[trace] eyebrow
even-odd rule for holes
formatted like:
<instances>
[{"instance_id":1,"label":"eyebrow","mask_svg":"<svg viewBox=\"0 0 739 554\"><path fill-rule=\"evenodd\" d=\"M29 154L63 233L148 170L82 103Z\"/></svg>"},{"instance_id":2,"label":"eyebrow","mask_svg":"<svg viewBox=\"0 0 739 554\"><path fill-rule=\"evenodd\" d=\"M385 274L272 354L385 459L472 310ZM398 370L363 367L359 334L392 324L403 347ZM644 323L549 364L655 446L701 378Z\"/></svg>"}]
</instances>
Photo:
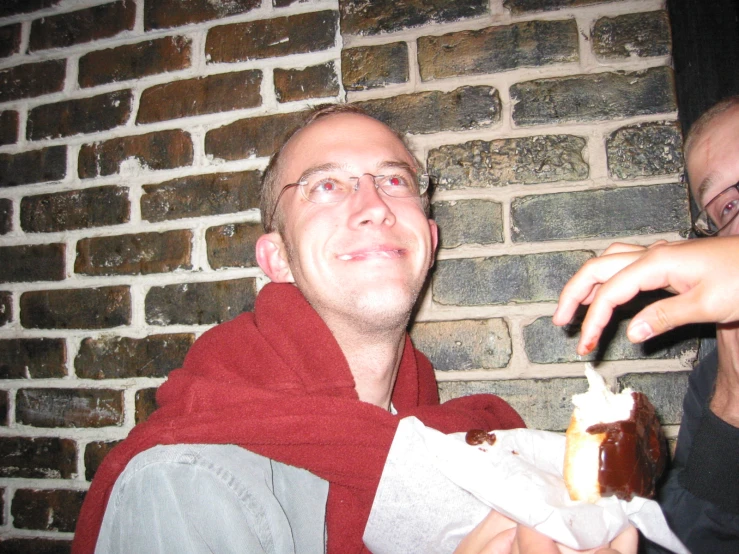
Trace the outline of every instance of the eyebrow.
<instances>
[{"instance_id":1,"label":"eyebrow","mask_svg":"<svg viewBox=\"0 0 739 554\"><path fill-rule=\"evenodd\" d=\"M309 168L304 171L296 182L301 182L316 174L336 170L348 171L346 164L341 164L333 162L327 162L329 163L320 164ZM410 172L414 172L418 170L406 162L390 160L387 160L380 163L375 166L380 170L392 168L397 168L404 169Z\"/></svg>"},{"instance_id":2,"label":"eyebrow","mask_svg":"<svg viewBox=\"0 0 739 554\"><path fill-rule=\"evenodd\" d=\"M715 173L711 173L701 182L698 188L698 200L701 207L705 207L705 201L704 203L705 196L709 189L715 184L717 176Z\"/></svg>"}]
</instances>

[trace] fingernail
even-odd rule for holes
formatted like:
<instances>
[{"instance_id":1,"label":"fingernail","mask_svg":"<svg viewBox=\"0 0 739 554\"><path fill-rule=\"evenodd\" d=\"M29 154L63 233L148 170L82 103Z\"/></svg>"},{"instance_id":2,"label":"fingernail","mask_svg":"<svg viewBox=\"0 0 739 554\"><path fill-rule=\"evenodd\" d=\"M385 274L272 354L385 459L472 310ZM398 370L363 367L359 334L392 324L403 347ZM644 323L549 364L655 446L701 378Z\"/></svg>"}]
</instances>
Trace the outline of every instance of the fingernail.
<instances>
[{"instance_id":1,"label":"fingernail","mask_svg":"<svg viewBox=\"0 0 739 554\"><path fill-rule=\"evenodd\" d=\"M643 321L638 321L630 326L627 333L629 338L632 342L642 342L652 337L654 333L650 325Z\"/></svg>"}]
</instances>

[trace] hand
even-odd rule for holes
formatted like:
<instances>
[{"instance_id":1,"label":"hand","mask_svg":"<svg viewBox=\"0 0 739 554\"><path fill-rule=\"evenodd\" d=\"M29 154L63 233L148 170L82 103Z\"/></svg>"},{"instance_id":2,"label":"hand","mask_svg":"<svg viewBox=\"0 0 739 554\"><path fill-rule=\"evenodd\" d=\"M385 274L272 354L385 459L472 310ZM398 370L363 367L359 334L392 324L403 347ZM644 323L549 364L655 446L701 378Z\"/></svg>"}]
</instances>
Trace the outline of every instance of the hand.
<instances>
[{"instance_id":1,"label":"hand","mask_svg":"<svg viewBox=\"0 0 739 554\"><path fill-rule=\"evenodd\" d=\"M739 237L712 237L674 242L660 241L648 247L616 243L607 248L602 255L590 260L571 278L562 291L553 319L555 325L564 325L570 322L580 304L590 305L582 326L577 352L582 355L589 353L596 345L615 308L629 301L641 291L664 289L677 295L655 302L634 316L627 329L627 336L633 342L638 343L686 323L727 323L739 321L739 272Z\"/></svg>"}]
</instances>

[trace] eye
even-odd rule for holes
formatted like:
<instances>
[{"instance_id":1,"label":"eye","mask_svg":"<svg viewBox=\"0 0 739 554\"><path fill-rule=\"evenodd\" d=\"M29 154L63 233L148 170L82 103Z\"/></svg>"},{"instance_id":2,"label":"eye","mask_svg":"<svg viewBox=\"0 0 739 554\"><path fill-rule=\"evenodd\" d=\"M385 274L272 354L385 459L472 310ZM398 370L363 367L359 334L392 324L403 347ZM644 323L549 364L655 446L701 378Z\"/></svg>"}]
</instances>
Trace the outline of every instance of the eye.
<instances>
[{"instance_id":1,"label":"eye","mask_svg":"<svg viewBox=\"0 0 739 554\"><path fill-rule=\"evenodd\" d=\"M310 181L307 183L305 191L307 200L318 203L335 201L346 193L347 187L339 178L328 176L323 176Z\"/></svg>"},{"instance_id":2,"label":"eye","mask_svg":"<svg viewBox=\"0 0 739 554\"><path fill-rule=\"evenodd\" d=\"M722 210L720 215L721 221L726 221L733 216L736 211L739 204L739 199L733 199L725 204Z\"/></svg>"},{"instance_id":3,"label":"eye","mask_svg":"<svg viewBox=\"0 0 739 554\"><path fill-rule=\"evenodd\" d=\"M404 189L413 188L413 181L410 177L398 174L394 175L386 176L384 180L383 186L393 189Z\"/></svg>"}]
</instances>

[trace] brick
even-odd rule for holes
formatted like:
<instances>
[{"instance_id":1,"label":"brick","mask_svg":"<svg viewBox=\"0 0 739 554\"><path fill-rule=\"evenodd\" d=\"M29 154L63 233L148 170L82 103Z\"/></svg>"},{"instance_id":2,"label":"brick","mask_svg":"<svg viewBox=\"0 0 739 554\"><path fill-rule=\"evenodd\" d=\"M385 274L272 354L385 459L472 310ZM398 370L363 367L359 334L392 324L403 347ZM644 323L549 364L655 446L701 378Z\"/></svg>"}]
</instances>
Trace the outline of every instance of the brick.
<instances>
[{"instance_id":1,"label":"brick","mask_svg":"<svg viewBox=\"0 0 739 554\"><path fill-rule=\"evenodd\" d=\"M66 146L51 146L51 147L14 154L0 154L0 187L10 187L40 182L55 181L63 179L66 174L66 165L67 151Z\"/></svg>"},{"instance_id":2,"label":"brick","mask_svg":"<svg viewBox=\"0 0 739 554\"><path fill-rule=\"evenodd\" d=\"M0 549L5 554L71 554L71 549L72 541L59 540L36 538L9 538L7 539L0 539Z\"/></svg>"},{"instance_id":3,"label":"brick","mask_svg":"<svg viewBox=\"0 0 739 554\"><path fill-rule=\"evenodd\" d=\"M192 233L188 230L175 230L161 233L154 232L80 239L77 243L77 251L74 269L77 274L101 276L106 275L140 275L170 272L182 269L191 269L192 241Z\"/></svg>"},{"instance_id":4,"label":"brick","mask_svg":"<svg viewBox=\"0 0 739 554\"><path fill-rule=\"evenodd\" d=\"M212 269L221 269L231 267L257 267L255 248L257 239L264 233L260 223L242 223L240 224L230 224L207 228L206 233L206 241L208 261Z\"/></svg>"},{"instance_id":5,"label":"brick","mask_svg":"<svg viewBox=\"0 0 739 554\"><path fill-rule=\"evenodd\" d=\"M93 478L105 457L120 441L112 441L104 442L92 442L87 444L84 451L85 479L91 482Z\"/></svg>"},{"instance_id":6,"label":"brick","mask_svg":"<svg viewBox=\"0 0 739 554\"><path fill-rule=\"evenodd\" d=\"M45 428L97 428L109 426L120 426L123 422L123 392L109 389L77 389L59 388L35 389L19 389L16 398L16 421L22 424Z\"/></svg>"},{"instance_id":7,"label":"brick","mask_svg":"<svg viewBox=\"0 0 739 554\"><path fill-rule=\"evenodd\" d=\"M658 416L662 425L679 424L682 418L682 404L688 385L689 371L683 372L657 373L637 373L624 375L617 380L621 388L629 387L646 395L655 407Z\"/></svg>"},{"instance_id":8,"label":"brick","mask_svg":"<svg viewBox=\"0 0 739 554\"><path fill-rule=\"evenodd\" d=\"M6 234L12 231L13 225L13 201L5 198L0 198L0 235Z\"/></svg>"},{"instance_id":9,"label":"brick","mask_svg":"<svg viewBox=\"0 0 739 554\"><path fill-rule=\"evenodd\" d=\"M533 11L547 11L556 10L567 7L574 7L611 2L614 0L503 0L503 6L508 9L514 14L518 14Z\"/></svg>"},{"instance_id":10,"label":"brick","mask_svg":"<svg viewBox=\"0 0 739 554\"><path fill-rule=\"evenodd\" d=\"M145 298L145 312L146 322L151 325L210 325L227 321L244 312L253 310L256 293L256 280L251 278L233 280L171 285L151 288Z\"/></svg>"},{"instance_id":11,"label":"brick","mask_svg":"<svg viewBox=\"0 0 739 554\"><path fill-rule=\"evenodd\" d=\"M27 13L58 5L62 0L3 0L0 4L0 17L5 17L20 14Z\"/></svg>"},{"instance_id":12,"label":"brick","mask_svg":"<svg viewBox=\"0 0 739 554\"><path fill-rule=\"evenodd\" d=\"M455 145L445 145L429 151L427 165L428 171L435 176L435 190L455 190L467 188L489 188L514 184L536 184L548 182L585 180L589 174L589 167L583 156L586 145L585 139L570 135L548 135L484 141L477 140Z\"/></svg>"},{"instance_id":13,"label":"brick","mask_svg":"<svg viewBox=\"0 0 739 554\"><path fill-rule=\"evenodd\" d=\"M66 65L65 60L50 60L41 62L25 64L8 68L0 71L0 102L6 102L21 99L38 97L43 95L61 91L64 86L66 71Z\"/></svg>"},{"instance_id":14,"label":"brick","mask_svg":"<svg viewBox=\"0 0 739 554\"><path fill-rule=\"evenodd\" d=\"M272 58L290 55L327 50L335 45L338 20L337 11L326 10L271 19L217 26L209 30L206 39L205 52L208 63L229 63L259 59Z\"/></svg>"},{"instance_id":15,"label":"brick","mask_svg":"<svg viewBox=\"0 0 739 554\"><path fill-rule=\"evenodd\" d=\"M583 357L576 353L576 346L579 339L579 325L575 324L563 328L554 326L549 317L542 317L524 327L523 333L526 356L533 363L544 364L602 360L608 361L646 359L678 359L697 348L697 339L691 339L692 329L682 328L657 337L641 344L633 344L627 339L625 331L630 319L619 311L610 321L604 331L599 345L594 352Z\"/></svg>"},{"instance_id":16,"label":"brick","mask_svg":"<svg viewBox=\"0 0 739 554\"><path fill-rule=\"evenodd\" d=\"M13 518L14 528L48 531L74 532L80 509L85 495L85 491L56 489L41 490L27 489L19 489L15 491L11 507L11 514Z\"/></svg>"},{"instance_id":17,"label":"brick","mask_svg":"<svg viewBox=\"0 0 739 554\"><path fill-rule=\"evenodd\" d=\"M29 52L76 45L115 36L123 32L133 30L135 21L136 9L136 3L125 0L117 1L67 13L39 18L32 22L29 44Z\"/></svg>"},{"instance_id":18,"label":"brick","mask_svg":"<svg viewBox=\"0 0 739 554\"><path fill-rule=\"evenodd\" d=\"M690 226L688 195L684 184L666 184L623 188L611 188L578 192L550 194L515 198L511 205L511 237L514 242L527 242L600 237L616 237L658 233L682 230Z\"/></svg>"},{"instance_id":19,"label":"brick","mask_svg":"<svg viewBox=\"0 0 739 554\"><path fill-rule=\"evenodd\" d=\"M418 38L418 59L420 74L423 81L478 74L496 73L523 67L539 67L554 64L578 61L578 29L574 19L554 21L530 21L472 31L462 31L439 36L426 36Z\"/></svg>"},{"instance_id":20,"label":"brick","mask_svg":"<svg viewBox=\"0 0 739 554\"><path fill-rule=\"evenodd\" d=\"M145 389L137 390L135 397L135 423L138 424L146 421L151 414L157 409L156 396L157 388L149 388Z\"/></svg>"},{"instance_id":21,"label":"brick","mask_svg":"<svg viewBox=\"0 0 739 554\"><path fill-rule=\"evenodd\" d=\"M116 138L91 144L86 144L81 147L78 163L78 170L80 178L91 178L119 173L122 162L133 157L140 164L146 168L152 170L169 169L191 165L193 160L193 147L190 134L184 131L178 130L168 130L139 135Z\"/></svg>"},{"instance_id":22,"label":"brick","mask_svg":"<svg viewBox=\"0 0 739 554\"><path fill-rule=\"evenodd\" d=\"M12 309L12 293L5 291L0 291L0 327L1 327L7 324L11 321L13 316Z\"/></svg>"},{"instance_id":23,"label":"brick","mask_svg":"<svg viewBox=\"0 0 739 554\"><path fill-rule=\"evenodd\" d=\"M571 401L572 395L587 391L587 381L583 378L555 378L553 379L529 379L474 381L448 381L439 383L439 394L442 402L452 398L477 394L495 394L507 401L521 416L529 428L553 431L565 431L568 426L573 408Z\"/></svg>"},{"instance_id":24,"label":"brick","mask_svg":"<svg viewBox=\"0 0 739 554\"><path fill-rule=\"evenodd\" d=\"M431 91L397 96L390 98L379 99L356 103L377 119L389 125L399 133L423 134L444 131L460 131L478 129L489 127L499 122L501 115L501 104L498 91L488 86L464 86L449 92Z\"/></svg>"},{"instance_id":25,"label":"brick","mask_svg":"<svg viewBox=\"0 0 739 554\"><path fill-rule=\"evenodd\" d=\"M565 283L594 253L586 251L567 251L536 254L479 258L438 260L432 280L433 286L433 300L439 304L468 306L512 303L551 302L556 301Z\"/></svg>"},{"instance_id":26,"label":"brick","mask_svg":"<svg viewBox=\"0 0 739 554\"><path fill-rule=\"evenodd\" d=\"M26 232L35 233L67 231L122 224L130 220L130 212L129 191L127 187L113 186L102 186L70 191L29 196L22 197L20 214L21 228Z\"/></svg>"},{"instance_id":27,"label":"brick","mask_svg":"<svg viewBox=\"0 0 739 554\"><path fill-rule=\"evenodd\" d=\"M628 58L632 56L640 57L659 56L665 56L669 54L671 45L670 28L667 12L661 10L650 12L627 14L615 17L604 17L597 20L593 26L591 33L593 50L597 57L607 59Z\"/></svg>"},{"instance_id":28,"label":"brick","mask_svg":"<svg viewBox=\"0 0 739 554\"><path fill-rule=\"evenodd\" d=\"M62 378L67 376L66 365L66 345L64 339L36 338L26 338L24 339L14 339L0 340L0 379L23 379Z\"/></svg>"},{"instance_id":29,"label":"brick","mask_svg":"<svg viewBox=\"0 0 739 554\"><path fill-rule=\"evenodd\" d=\"M19 52L20 51L21 33L21 24L19 23L0 27L0 57L8 57Z\"/></svg>"},{"instance_id":30,"label":"brick","mask_svg":"<svg viewBox=\"0 0 739 554\"><path fill-rule=\"evenodd\" d=\"M657 122L639 124L618 129L606 138L609 174L613 177L621 179L631 179L649 176L676 174L682 171L684 162L682 151L682 136L678 122Z\"/></svg>"},{"instance_id":31,"label":"brick","mask_svg":"<svg viewBox=\"0 0 739 554\"><path fill-rule=\"evenodd\" d=\"M273 7L284 7L289 6L297 2L301 2L305 0L272 0L272 3Z\"/></svg>"},{"instance_id":32,"label":"brick","mask_svg":"<svg viewBox=\"0 0 739 554\"><path fill-rule=\"evenodd\" d=\"M77 376L86 379L108 379L142 377L166 377L171 370L181 367L187 352L194 341L194 334L165 334L148 336L141 339L115 336L104 336L96 339L87 338L82 341L74 363Z\"/></svg>"},{"instance_id":33,"label":"brick","mask_svg":"<svg viewBox=\"0 0 739 554\"><path fill-rule=\"evenodd\" d=\"M152 2L146 2L144 6L144 22L145 30L160 29L168 28L206 21L219 19L233 15L246 13L260 6L261 0L230 0L226 2L214 2L210 0L157 0Z\"/></svg>"},{"instance_id":34,"label":"brick","mask_svg":"<svg viewBox=\"0 0 739 554\"><path fill-rule=\"evenodd\" d=\"M338 79L333 62L309 67L302 69L285 69L275 68L273 73L276 99L281 103L314 98L334 97L339 94L340 90Z\"/></svg>"},{"instance_id":35,"label":"brick","mask_svg":"<svg viewBox=\"0 0 739 554\"><path fill-rule=\"evenodd\" d=\"M7 427L9 420L9 391L0 390L0 426Z\"/></svg>"},{"instance_id":36,"label":"brick","mask_svg":"<svg viewBox=\"0 0 739 554\"><path fill-rule=\"evenodd\" d=\"M495 369L507 367L512 354L511 337L506 323L501 317L496 319L415 323L412 328L411 335L414 345L428 357L437 371L451 371L477 369Z\"/></svg>"},{"instance_id":37,"label":"brick","mask_svg":"<svg viewBox=\"0 0 739 554\"><path fill-rule=\"evenodd\" d=\"M263 72L256 70L226 73L167 83L148 88L142 94L136 122L142 124L199 115L256 107L261 104L260 90Z\"/></svg>"},{"instance_id":38,"label":"brick","mask_svg":"<svg viewBox=\"0 0 739 554\"><path fill-rule=\"evenodd\" d=\"M406 0L400 4L396 1L390 0L376 0L369 2L358 0L345 0L340 3L342 33L350 35L373 35L385 32L392 32L415 27L432 23L451 23L462 19L482 16L488 13L488 0L470 0L463 2L449 2L441 0L435 0L431 2L422 0Z\"/></svg>"},{"instance_id":39,"label":"brick","mask_svg":"<svg viewBox=\"0 0 739 554\"><path fill-rule=\"evenodd\" d=\"M148 76L185 69L191 66L192 50L192 42L190 38L179 36L172 36L91 52L84 55L79 60L78 80L81 87L85 88L115 82L137 79Z\"/></svg>"},{"instance_id":40,"label":"brick","mask_svg":"<svg viewBox=\"0 0 739 554\"><path fill-rule=\"evenodd\" d=\"M535 80L512 85L510 91L513 107L513 121L519 126L562 123L576 121L580 122L597 121L668 112L677 110L672 70L666 67L658 67L638 72L611 72L568 77Z\"/></svg>"},{"instance_id":41,"label":"brick","mask_svg":"<svg viewBox=\"0 0 739 554\"><path fill-rule=\"evenodd\" d=\"M0 437L0 476L7 478L34 478L57 479L70 479L76 475L77 467L77 453L76 444L73 440L54 437L6 437Z\"/></svg>"},{"instance_id":42,"label":"brick","mask_svg":"<svg viewBox=\"0 0 739 554\"><path fill-rule=\"evenodd\" d=\"M27 245L0 247L0 258L3 262L0 266L0 283L7 283L41 281L60 281L65 279L65 243L55 243L53 244Z\"/></svg>"},{"instance_id":43,"label":"brick","mask_svg":"<svg viewBox=\"0 0 739 554\"><path fill-rule=\"evenodd\" d=\"M205 151L207 155L217 159L234 160L256 157L269 156L279 147L290 132L297 128L306 116L305 112L293 112L282 114L244 119L207 132L205 138Z\"/></svg>"},{"instance_id":44,"label":"brick","mask_svg":"<svg viewBox=\"0 0 739 554\"><path fill-rule=\"evenodd\" d=\"M468 244L488 245L503 242L503 214L502 205L498 202L483 200L457 200L453 201L433 202L432 207L432 218L438 223L440 235L440 247L446 249Z\"/></svg>"},{"instance_id":45,"label":"brick","mask_svg":"<svg viewBox=\"0 0 739 554\"><path fill-rule=\"evenodd\" d=\"M38 106L29 111L26 135L28 140L37 140L64 137L80 134L98 132L111 129L126 124L131 114L133 96L131 90L122 90L82 99L71 100Z\"/></svg>"},{"instance_id":46,"label":"brick","mask_svg":"<svg viewBox=\"0 0 739 554\"><path fill-rule=\"evenodd\" d=\"M6 488L0 488L0 525L6 525L5 510L5 500L7 493Z\"/></svg>"},{"instance_id":47,"label":"brick","mask_svg":"<svg viewBox=\"0 0 739 554\"><path fill-rule=\"evenodd\" d=\"M243 171L241 172L208 174L184 177L157 184L143 186L144 193L141 198L141 217L148 221L162 221L193 217L235 213L258 208L261 185L261 173L257 171Z\"/></svg>"},{"instance_id":48,"label":"brick","mask_svg":"<svg viewBox=\"0 0 739 554\"><path fill-rule=\"evenodd\" d=\"M383 87L388 85L409 82L409 62L408 47L405 42L342 49L341 58L342 79L345 90L350 91L368 90Z\"/></svg>"},{"instance_id":49,"label":"brick","mask_svg":"<svg viewBox=\"0 0 739 554\"><path fill-rule=\"evenodd\" d=\"M0 145L13 144L17 142L18 136L18 129L19 125L18 112L9 110L0 112Z\"/></svg>"},{"instance_id":50,"label":"brick","mask_svg":"<svg viewBox=\"0 0 739 554\"><path fill-rule=\"evenodd\" d=\"M29 291L22 294L20 300L20 319L22 327L40 329L104 329L131 324L131 296L127 285L84 289L69 289L41 291Z\"/></svg>"}]
</instances>

